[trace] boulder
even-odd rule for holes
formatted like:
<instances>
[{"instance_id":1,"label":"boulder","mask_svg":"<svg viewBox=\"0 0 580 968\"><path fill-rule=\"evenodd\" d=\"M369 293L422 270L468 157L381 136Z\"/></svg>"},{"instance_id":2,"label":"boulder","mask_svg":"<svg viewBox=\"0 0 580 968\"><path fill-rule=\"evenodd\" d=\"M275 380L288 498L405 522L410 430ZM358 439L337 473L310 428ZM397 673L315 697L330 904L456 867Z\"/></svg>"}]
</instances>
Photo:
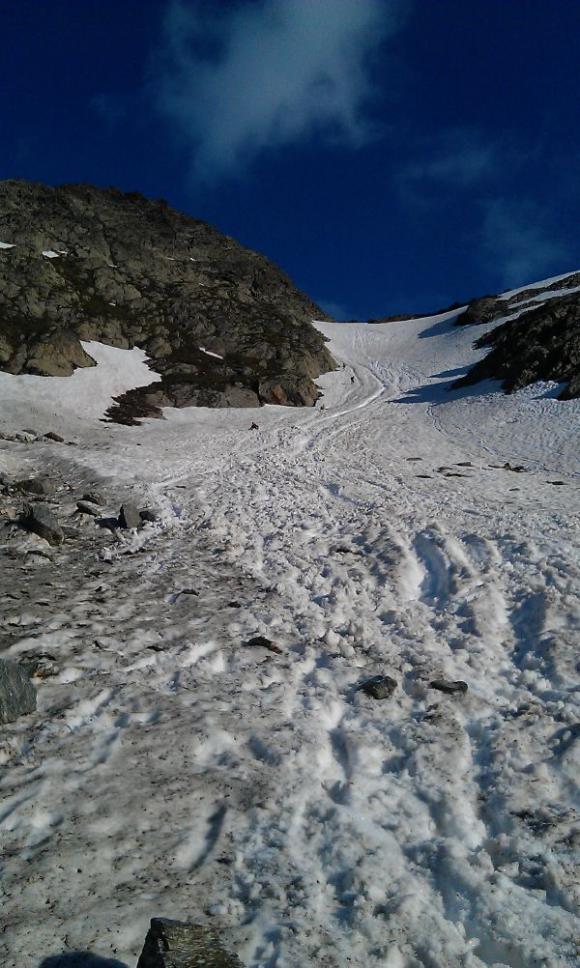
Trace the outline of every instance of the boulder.
<instances>
[{"instance_id":1,"label":"boulder","mask_svg":"<svg viewBox=\"0 0 580 968\"><path fill-rule=\"evenodd\" d=\"M144 508L139 511L139 515L142 522L147 523L156 523L159 519L159 513L157 510L149 508Z\"/></svg>"},{"instance_id":2,"label":"boulder","mask_svg":"<svg viewBox=\"0 0 580 968\"><path fill-rule=\"evenodd\" d=\"M106 499L99 492L95 491L90 491L82 494L82 500L102 507L106 505Z\"/></svg>"},{"instance_id":3,"label":"boulder","mask_svg":"<svg viewBox=\"0 0 580 968\"><path fill-rule=\"evenodd\" d=\"M85 500L81 500L77 502L77 509L80 513L96 517L100 517L102 512L101 513L101 508Z\"/></svg>"},{"instance_id":4,"label":"boulder","mask_svg":"<svg viewBox=\"0 0 580 968\"><path fill-rule=\"evenodd\" d=\"M12 660L0 659L0 723L5 724L16 720L21 716L36 711L36 692L27 671Z\"/></svg>"},{"instance_id":5,"label":"boulder","mask_svg":"<svg viewBox=\"0 0 580 968\"><path fill-rule=\"evenodd\" d=\"M233 954L228 953L222 945L216 933L204 925L193 924L162 918L153 918L136 968L203 968L243 968L242 962Z\"/></svg>"},{"instance_id":6,"label":"boulder","mask_svg":"<svg viewBox=\"0 0 580 968\"><path fill-rule=\"evenodd\" d=\"M391 677L379 674L372 677L360 684L359 689L369 696L375 699L382 699L389 698L397 687L397 682Z\"/></svg>"},{"instance_id":7,"label":"boulder","mask_svg":"<svg viewBox=\"0 0 580 968\"><path fill-rule=\"evenodd\" d=\"M54 515L43 504L36 504L32 505L26 505L20 516L20 524L27 530L35 533L52 545L56 546L61 544L64 540L64 533L59 523Z\"/></svg>"},{"instance_id":8,"label":"boulder","mask_svg":"<svg viewBox=\"0 0 580 968\"><path fill-rule=\"evenodd\" d=\"M50 440L55 442L64 443L64 438L60 435L52 431L43 434L45 439Z\"/></svg>"},{"instance_id":9,"label":"boulder","mask_svg":"<svg viewBox=\"0 0 580 968\"><path fill-rule=\"evenodd\" d=\"M121 528L128 529L137 529L141 524L141 518L138 508L133 503L126 503L121 506L119 514L119 524Z\"/></svg>"},{"instance_id":10,"label":"boulder","mask_svg":"<svg viewBox=\"0 0 580 968\"><path fill-rule=\"evenodd\" d=\"M20 491L40 496L50 496L54 494L56 490L56 485L52 480L42 477L36 477L38 478L24 479L16 482L14 486Z\"/></svg>"},{"instance_id":11,"label":"boulder","mask_svg":"<svg viewBox=\"0 0 580 968\"><path fill-rule=\"evenodd\" d=\"M430 686L436 690L448 694L461 694L467 692L468 688L468 684L463 681L450 681L438 679L431 681Z\"/></svg>"},{"instance_id":12,"label":"boulder","mask_svg":"<svg viewBox=\"0 0 580 968\"><path fill-rule=\"evenodd\" d=\"M276 654L283 654L283 650L268 638L262 635L257 635L243 643L244 647L259 648L264 648Z\"/></svg>"}]
</instances>

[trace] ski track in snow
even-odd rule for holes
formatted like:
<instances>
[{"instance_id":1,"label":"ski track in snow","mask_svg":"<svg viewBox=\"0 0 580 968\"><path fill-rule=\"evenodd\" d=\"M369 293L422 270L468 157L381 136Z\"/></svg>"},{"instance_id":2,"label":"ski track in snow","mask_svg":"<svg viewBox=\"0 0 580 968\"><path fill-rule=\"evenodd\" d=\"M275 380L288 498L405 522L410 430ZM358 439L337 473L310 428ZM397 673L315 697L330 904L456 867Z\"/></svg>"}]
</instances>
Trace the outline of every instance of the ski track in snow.
<instances>
[{"instance_id":1,"label":"ski track in snow","mask_svg":"<svg viewBox=\"0 0 580 968\"><path fill-rule=\"evenodd\" d=\"M327 966L560 968L577 965L580 948L577 869L578 679L574 650L580 628L579 401L559 402L538 386L505 398L492 383L449 394L448 386L477 356L471 345L480 328L452 329L453 313L437 317L382 325L318 324L344 367L320 380L325 395L315 410L183 411L136 429L90 424L82 438L77 418L69 417L81 445L72 453L40 444L47 467L77 478L96 473L109 489L126 487L162 508L162 521L75 572L62 595L62 611L11 607L3 618L11 655L37 648L57 655L61 675L40 685L38 714L5 728L0 753L8 768L1 779L6 968L39 968L43 955L84 949L134 965L151 915L212 921L249 968ZM362 679L380 672L400 684L391 698L377 702L356 689ZM438 677L468 682L465 695L444 695L429 686ZM284 650L282 655L240 645L255 633L268 636ZM55 579L53 565L34 573L34 590ZM26 447L13 446L5 462L27 459ZM525 474L504 469L503 463L526 463Z\"/></svg>"}]
</instances>

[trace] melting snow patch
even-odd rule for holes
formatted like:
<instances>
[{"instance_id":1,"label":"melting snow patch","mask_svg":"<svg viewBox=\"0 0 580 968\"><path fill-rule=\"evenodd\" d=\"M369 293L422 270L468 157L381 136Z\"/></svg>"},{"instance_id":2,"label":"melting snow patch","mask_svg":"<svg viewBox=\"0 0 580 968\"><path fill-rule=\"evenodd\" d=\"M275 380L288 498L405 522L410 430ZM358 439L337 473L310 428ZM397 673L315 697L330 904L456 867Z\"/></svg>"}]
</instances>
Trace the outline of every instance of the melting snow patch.
<instances>
[{"instance_id":1,"label":"melting snow patch","mask_svg":"<svg viewBox=\"0 0 580 968\"><path fill-rule=\"evenodd\" d=\"M61 419L68 418L76 426L85 420L99 419L111 404L112 398L138 386L144 386L161 379L160 375L153 372L146 364L147 354L141 349L124 350L94 341L81 341L83 348L95 361L97 366L78 369L69 377L48 377L25 374L16 375L0 372L0 410L6 419L21 420L23 413L40 425L58 414Z\"/></svg>"},{"instance_id":2,"label":"melting snow patch","mask_svg":"<svg viewBox=\"0 0 580 968\"><path fill-rule=\"evenodd\" d=\"M0 249L10 249L14 247L16 246L13 244L8 243L4 242L0 242Z\"/></svg>"},{"instance_id":3,"label":"melting snow patch","mask_svg":"<svg viewBox=\"0 0 580 968\"><path fill-rule=\"evenodd\" d=\"M58 258L60 253L53 250L44 250L42 253L43 256L50 259Z\"/></svg>"}]
</instances>

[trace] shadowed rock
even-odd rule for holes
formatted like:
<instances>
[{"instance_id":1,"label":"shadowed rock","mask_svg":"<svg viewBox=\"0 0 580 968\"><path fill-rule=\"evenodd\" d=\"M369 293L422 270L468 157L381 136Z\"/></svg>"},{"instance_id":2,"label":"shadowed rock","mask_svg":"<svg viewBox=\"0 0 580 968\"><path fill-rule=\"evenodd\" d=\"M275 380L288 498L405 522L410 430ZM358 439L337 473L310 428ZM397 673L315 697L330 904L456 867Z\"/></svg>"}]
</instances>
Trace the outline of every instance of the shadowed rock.
<instances>
[{"instance_id":1,"label":"shadowed rock","mask_svg":"<svg viewBox=\"0 0 580 968\"><path fill-rule=\"evenodd\" d=\"M54 494L56 490L54 482L47 478L38 477L36 478L26 479L16 482L14 486L19 491L40 496L49 496Z\"/></svg>"},{"instance_id":2,"label":"shadowed rock","mask_svg":"<svg viewBox=\"0 0 580 968\"><path fill-rule=\"evenodd\" d=\"M96 517L101 517L102 509L88 501L81 500L77 502L77 509L80 513Z\"/></svg>"},{"instance_id":3,"label":"shadowed rock","mask_svg":"<svg viewBox=\"0 0 580 968\"><path fill-rule=\"evenodd\" d=\"M234 955L227 952L214 932L205 926L158 918L153 918L144 946L136 968L203 968L243 968L242 962Z\"/></svg>"},{"instance_id":4,"label":"shadowed rock","mask_svg":"<svg viewBox=\"0 0 580 968\"><path fill-rule=\"evenodd\" d=\"M25 529L38 535L52 545L57 546L63 543L64 539L64 532L56 518L43 504L35 504L33 505L26 505L20 516L20 523Z\"/></svg>"},{"instance_id":5,"label":"shadowed rock","mask_svg":"<svg viewBox=\"0 0 580 968\"><path fill-rule=\"evenodd\" d=\"M431 681L430 686L436 690L448 694L462 694L468 691L468 684L464 681L459 680L457 681L451 681L438 679Z\"/></svg>"},{"instance_id":6,"label":"shadowed rock","mask_svg":"<svg viewBox=\"0 0 580 968\"><path fill-rule=\"evenodd\" d=\"M380 700L381 699L389 698L397 687L397 681L390 677L383 675L376 675L360 684L359 689L372 698Z\"/></svg>"},{"instance_id":7,"label":"shadowed rock","mask_svg":"<svg viewBox=\"0 0 580 968\"><path fill-rule=\"evenodd\" d=\"M5 724L13 721L24 715L31 713L36 709L36 691L30 679L28 672L16 663L10 660L0 659L0 723Z\"/></svg>"},{"instance_id":8,"label":"shadowed rock","mask_svg":"<svg viewBox=\"0 0 580 968\"><path fill-rule=\"evenodd\" d=\"M133 503L126 503L121 506L119 514L119 524L121 528L128 529L136 529L140 527L142 522L138 508Z\"/></svg>"}]
</instances>

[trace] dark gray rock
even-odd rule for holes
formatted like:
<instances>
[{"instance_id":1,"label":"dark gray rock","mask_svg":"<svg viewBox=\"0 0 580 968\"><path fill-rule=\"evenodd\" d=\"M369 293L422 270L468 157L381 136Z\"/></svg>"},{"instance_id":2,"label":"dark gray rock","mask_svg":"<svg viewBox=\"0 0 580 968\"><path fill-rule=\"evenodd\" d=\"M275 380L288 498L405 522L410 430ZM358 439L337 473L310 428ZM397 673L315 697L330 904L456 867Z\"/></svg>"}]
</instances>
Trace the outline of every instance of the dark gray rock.
<instances>
[{"instance_id":1,"label":"dark gray rock","mask_svg":"<svg viewBox=\"0 0 580 968\"><path fill-rule=\"evenodd\" d=\"M106 506L107 502L103 495L96 491L88 491L82 495L82 500L102 507Z\"/></svg>"},{"instance_id":2,"label":"dark gray rock","mask_svg":"<svg viewBox=\"0 0 580 968\"><path fill-rule=\"evenodd\" d=\"M243 964L236 955L228 953L213 930L203 925L190 924L167 919L153 918L136 968L203 968L243 968Z\"/></svg>"},{"instance_id":3,"label":"dark gray rock","mask_svg":"<svg viewBox=\"0 0 580 968\"><path fill-rule=\"evenodd\" d=\"M21 480L16 482L14 487L21 492L33 494L39 496L50 496L54 494L56 490L56 485L52 480L42 477Z\"/></svg>"},{"instance_id":4,"label":"dark gray rock","mask_svg":"<svg viewBox=\"0 0 580 968\"><path fill-rule=\"evenodd\" d=\"M133 503L126 503L121 506L118 519L120 527L124 529L136 529L140 527L142 522L138 508Z\"/></svg>"},{"instance_id":5,"label":"dark gray rock","mask_svg":"<svg viewBox=\"0 0 580 968\"><path fill-rule=\"evenodd\" d=\"M65 439L57 433L50 431L43 435L45 439L50 440L54 442L64 443Z\"/></svg>"},{"instance_id":6,"label":"dark gray rock","mask_svg":"<svg viewBox=\"0 0 580 968\"><path fill-rule=\"evenodd\" d=\"M154 509L147 508L143 509L140 509L139 513L141 520L145 523L154 523L158 521L160 516L158 511Z\"/></svg>"},{"instance_id":7,"label":"dark gray rock","mask_svg":"<svg viewBox=\"0 0 580 968\"><path fill-rule=\"evenodd\" d=\"M80 513L96 517L100 517L102 513L102 509L88 501L84 500L77 501L77 509Z\"/></svg>"},{"instance_id":8,"label":"dark gray rock","mask_svg":"<svg viewBox=\"0 0 580 968\"><path fill-rule=\"evenodd\" d=\"M432 688L447 694L462 694L468 691L468 684L465 682L460 680L456 681L450 681L438 679L430 682L431 689Z\"/></svg>"},{"instance_id":9,"label":"dark gray rock","mask_svg":"<svg viewBox=\"0 0 580 968\"><path fill-rule=\"evenodd\" d=\"M268 638L262 635L257 635L243 643L244 647L259 648L264 648L276 654L283 654L283 650Z\"/></svg>"},{"instance_id":10,"label":"dark gray rock","mask_svg":"<svg viewBox=\"0 0 580 968\"><path fill-rule=\"evenodd\" d=\"M0 723L5 724L16 720L21 716L33 712L36 708L36 692L27 671L15 662L0 658Z\"/></svg>"},{"instance_id":11,"label":"dark gray rock","mask_svg":"<svg viewBox=\"0 0 580 968\"><path fill-rule=\"evenodd\" d=\"M509 314L508 303L496 296L486 296L472 300L468 305L465 311L456 318L455 325L465 325L486 323Z\"/></svg>"},{"instance_id":12,"label":"dark gray rock","mask_svg":"<svg viewBox=\"0 0 580 968\"><path fill-rule=\"evenodd\" d=\"M61 544L64 540L64 532L55 516L42 504L35 504L33 505L26 505L20 515L20 524L27 530L35 533L52 545L57 546Z\"/></svg>"},{"instance_id":13,"label":"dark gray rock","mask_svg":"<svg viewBox=\"0 0 580 968\"><path fill-rule=\"evenodd\" d=\"M372 677L360 684L359 689L369 696L378 700L388 698L391 696L397 687L397 682L391 677L379 674Z\"/></svg>"}]
</instances>

